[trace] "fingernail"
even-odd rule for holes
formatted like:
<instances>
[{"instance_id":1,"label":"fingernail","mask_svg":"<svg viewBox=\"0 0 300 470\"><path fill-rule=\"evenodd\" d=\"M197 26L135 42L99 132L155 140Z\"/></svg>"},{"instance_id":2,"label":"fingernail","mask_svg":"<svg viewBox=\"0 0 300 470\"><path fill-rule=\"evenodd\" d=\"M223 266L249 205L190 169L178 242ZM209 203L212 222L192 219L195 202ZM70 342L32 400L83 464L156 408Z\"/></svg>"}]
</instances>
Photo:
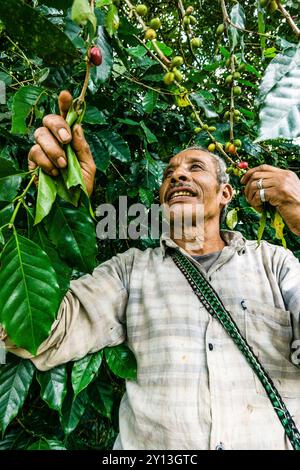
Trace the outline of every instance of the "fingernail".
<instances>
[{"instance_id":1,"label":"fingernail","mask_svg":"<svg viewBox=\"0 0 300 470\"><path fill-rule=\"evenodd\" d=\"M53 176L57 176L59 173L60 172L56 169L53 169L51 172L51 173Z\"/></svg>"},{"instance_id":2,"label":"fingernail","mask_svg":"<svg viewBox=\"0 0 300 470\"><path fill-rule=\"evenodd\" d=\"M63 168L67 166L67 164L66 160L62 157L60 157L57 161L58 166L61 168Z\"/></svg>"},{"instance_id":3,"label":"fingernail","mask_svg":"<svg viewBox=\"0 0 300 470\"><path fill-rule=\"evenodd\" d=\"M62 128L58 130L58 134L60 138L63 142L65 142L69 140L70 136L69 132L64 128Z\"/></svg>"}]
</instances>

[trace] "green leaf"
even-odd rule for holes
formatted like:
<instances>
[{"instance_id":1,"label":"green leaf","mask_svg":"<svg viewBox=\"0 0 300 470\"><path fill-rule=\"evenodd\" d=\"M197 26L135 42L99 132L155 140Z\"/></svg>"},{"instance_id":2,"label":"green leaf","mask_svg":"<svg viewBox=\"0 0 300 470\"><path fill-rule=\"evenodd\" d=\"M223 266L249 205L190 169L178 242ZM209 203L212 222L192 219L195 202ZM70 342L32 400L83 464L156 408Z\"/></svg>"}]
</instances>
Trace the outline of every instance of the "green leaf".
<instances>
[{"instance_id":1,"label":"green leaf","mask_svg":"<svg viewBox=\"0 0 300 470\"><path fill-rule=\"evenodd\" d=\"M144 112L147 113L151 114L156 106L158 95L154 90L149 90L144 97L142 104Z\"/></svg>"},{"instance_id":2,"label":"green leaf","mask_svg":"<svg viewBox=\"0 0 300 470\"><path fill-rule=\"evenodd\" d=\"M87 140L89 144L91 152L93 156L97 169L105 173L110 163L110 154L100 138L95 134L87 134Z\"/></svg>"},{"instance_id":3,"label":"green leaf","mask_svg":"<svg viewBox=\"0 0 300 470\"><path fill-rule=\"evenodd\" d=\"M271 225L275 230L275 238L281 240L282 244L285 247L283 248L287 248L287 246L286 241L284 237L283 232L285 225L285 224L278 210L275 210L275 211L272 218Z\"/></svg>"},{"instance_id":4,"label":"green leaf","mask_svg":"<svg viewBox=\"0 0 300 470\"><path fill-rule=\"evenodd\" d=\"M104 130L96 133L92 135L88 135L87 137L95 162L97 168L101 171L105 173L109 165L111 158L113 157L123 162L128 162L131 160L130 151L128 145L119 134L117 134L108 130Z\"/></svg>"},{"instance_id":5,"label":"green leaf","mask_svg":"<svg viewBox=\"0 0 300 470\"><path fill-rule=\"evenodd\" d=\"M0 298L0 320L11 339L18 346L24 348L34 354L40 345L48 336L60 302L60 293L55 272L46 253L35 243L21 236L15 230L12 236L4 248L1 257L0 280L1 289Z\"/></svg>"},{"instance_id":6,"label":"green leaf","mask_svg":"<svg viewBox=\"0 0 300 470\"><path fill-rule=\"evenodd\" d=\"M66 397L63 404L60 417L61 424L66 435L70 434L71 432L75 430L83 414L88 403L88 396L85 389L75 398L71 389L69 389Z\"/></svg>"},{"instance_id":7,"label":"green leaf","mask_svg":"<svg viewBox=\"0 0 300 470\"><path fill-rule=\"evenodd\" d=\"M136 380L137 374L137 366L135 357L133 353L124 343L115 347L109 348L105 348L105 357L110 369L111 369L114 374L122 378L127 379Z\"/></svg>"},{"instance_id":8,"label":"green leaf","mask_svg":"<svg viewBox=\"0 0 300 470\"><path fill-rule=\"evenodd\" d=\"M103 376L99 376L88 389L88 394L90 402L95 409L103 416L110 419L111 417L114 402L115 398L115 394L111 382L109 382Z\"/></svg>"},{"instance_id":9,"label":"green leaf","mask_svg":"<svg viewBox=\"0 0 300 470\"><path fill-rule=\"evenodd\" d=\"M231 51L233 51L239 43L244 48L243 39L243 31L240 30L245 28L245 23L246 17L245 12L242 6L238 3L233 6L230 15L230 21L239 28L233 26L229 26L228 31L231 47Z\"/></svg>"},{"instance_id":10,"label":"green leaf","mask_svg":"<svg viewBox=\"0 0 300 470\"><path fill-rule=\"evenodd\" d=\"M91 6L89 0L74 0L73 3L72 7L71 16L72 19L76 24L85 26L87 24L88 20L93 26L94 31L96 31L97 23L96 17L91 8Z\"/></svg>"},{"instance_id":11,"label":"green leaf","mask_svg":"<svg viewBox=\"0 0 300 470\"><path fill-rule=\"evenodd\" d=\"M233 230L238 222L238 210L239 209L235 208L231 210L227 213L226 219L226 223L228 227L232 230Z\"/></svg>"},{"instance_id":12,"label":"green leaf","mask_svg":"<svg viewBox=\"0 0 300 470\"><path fill-rule=\"evenodd\" d=\"M42 225L38 225L34 227L33 232L32 238L43 250L48 256L50 260L52 266L55 271L59 285L61 293L61 300L66 293L69 287L72 269L60 258L54 246L47 236L45 229Z\"/></svg>"},{"instance_id":13,"label":"green leaf","mask_svg":"<svg viewBox=\"0 0 300 470\"><path fill-rule=\"evenodd\" d=\"M57 192L57 187L53 178L45 173L41 168L39 174L38 191L36 209L34 225L40 223L49 213L56 198Z\"/></svg>"},{"instance_id":14,"label":"green leaf","mask_svg":"<svg viewBox=\"0 0 300 470\"><path fill-rule=\"evenodd\" d=\"M109 36L113 36L118 29L119 25L119 20L118 11L117 7L114 4L110 5L110 6L106 15L105 22L105 26Z\"/></svg>"},{"instance_id":15,"label":"green leaf","mask_svg":"<svg viewBox=\"0 0 300 470\"><path fill-rule=\"evenodd\" d=\"M14 207L15 206L11 203L6 205L0 210L0 227L5 224L9 222L13 213Z\"/></svg>"},{"instance_id":16,"label":"green leaf","mask_svg":"<svg viewBox=\"0 0 300 470\"><path fill-rule=\"evenodd\" d=\"M104 113L94 106L88 106L84 116L83 122L85 123L101 125L102 124L106 124L107 122L106 118L104 114Z\"/></svg>"},{"instance_id":17,"label":"green leaf","mask_svg":"<svg viewBox=\"0 0 300 470\"><path fill-rule=\"evenodd\" d=\"M40 4L55 8L60 10L61 9L66 10L72 6L73 0L38 0L38 1Z\"/></svg>"},{"instance_id":18,"label":"green leaf","mask_svg":"<svg viewBox=\"0 0 300 470\"><path fill-rule=\"evenodd\" d=\"M31 444L26 450L67 450L63 443L63 442L60 441L56 439L47 439L43 437L37 441Z\"/></svg>"},{"instance_id":19,"label":"green leaf","mask_svg":"<svg viewBox=\"0 0 300 470\"><path fill-rule=\"evenodd\" d=\"M15 134L26 134L27 131L26 120L30 113L32 113L34 109L41 97L45 92L42 88L30 85L20 87L13 97L12 110L12 127L11 132Z\"/></svg>"},{"instance_id":20,"label":"green leaf","mask_svg":"<svg viewBox=\"0 0 300 470\"><path fill-rule=\"evenodd\" d=\"M213 118L218 117L218 115L214 110L210 103L207 103L207 102L203 96L198 92L199 93L194 93L190 95L191 100L195 102L199 107L203 109L207 118Z\"/></svg>"},{"instance_id":21,"label":"green leaf","mask_svg":"<svg viewBox=\"0 0 300 470\"><path fill-rule=\"evenodd\" d=\"M259 135L255 142L280 138L287 139L293 139L300 136L300 46L289 48L276 56L269 65L266 70L260 88L260 94L259 99L262 104L259 116L260 122Z\"/></svg>"},{"instance_id":22,"label":"green leaf","mask_svg":"<svg viewBox=\"0 0 300 470\"><path fill-rule=\"evenodd\" d=\"M76 396L84 389L94 380L99 369L101 365L103 356L103 352L99 350L99 352L92 354L87 355L80 360L75 362L72 369L72 384L75 396Z\"/></svg>"},{"instance_id":23,"label":"green leaf","mask_svg":"<svg viewBox=\"0 0 300 470\"><path fill-rule=\"evenodd\" d=\"M25 400L35 372L35 368L29 360L23 360L11 355L7 355L7 363L0 366L0 426L3 434L4 433L8 425L17 415Z\"/></svg>"},{"instance_id":24,"label":"green leaf","mask_svg":"<svg viewBox=\"0 0 300 470\"><path fill-rule=\"evenodd\" d=\"M68 164L67 168L61 170L66 186L68 190L75 187L79 186L85 194L89 197L83 178L81 168L79 162L75 153L70 144L67 144L66 149Z\"/></svg>"},{"instance_id":25,"label":"green leaf","mask_svg":"<svg viewBox=\"0 0 300 470\"><path fill-rule=\"evenodd\" d=\"M142 120L140 124L145 134L147 142L150 144L152 143L156 143L157 142L157 138L156 137L145 124Z\"/></svg>"},{"instance_id":26,"label":"green leaf","mask_svg":"<svg viewBox=\"0 0 300 470\"><path fill-rule=\"evenodd\" d=\"M17 194L21 184L22 180L22 178L20 174L14 174L16 175L11 175L3 177L4 176L0 176L0 201L8 202L12 200Z\"/></svg>"},{"instance_id":27,"label":"green leaf","mask_svg":"<svg viewBox=\"0 0 300 470\"><path fill-rule=\"evenodd\" d=\"M78 52L69 39L60 29L41 14L35 9L26 4L21 0L0 1L0 19L5 25L7 34L15 41L19 43L26 50L32 54L36 54L39 57L43 58L44 64L53 65L58 65L69 64L79 57Z\"/></svg>"},{"instance_id":28,"label":"green leaf","mask_svg":"<svg viewBox=\"0 0 300 470\"><path fill-rule=\"evenodd\" d=\"M267 211L264 209L261 215L259 222L259 226L257 234L257 242L258 246L259 246L265 229L267 220Z\"/></svg>"},{"instance_id":29,"label":"green leaf","mask_svg":"<svg viewBox=\"0 0 300 470\"><path fill-rule=\"evenodd\" d=\"M154 198L153 191L143 188L139 188L139 196L142 203L148 207L150 207L153 202L154 202Z\"/></svg>"},{"instance_id":30,"label":"green leaf","mask_svg":"<svg viewBox=\"0 0 300 470\"><path fill-rule=\"evenodd\" d=\"M101 84L103 84L109 77L111 73L113 64L113 58L112 49L106 38L107 37L104 28L101 26L99 26L97 32L96 46L97 46L101 49L102 55L103 60L101 66L93 67L91 71L91 78L88 85L89 89L93 94L97 92Z\"/></svg>"},{"instance_id":31,"label":"green leaf","mask_svg":"<svg viewBox=\"0 0 300 470\"><path fill-rule=\"evenodd\" d=\"M60 365L48 371L44 372L37 372L37 379L41 387L41 397L48 405L52 409L60 411L65 397L67 392L67 371L65 365Z\"/></svg>"},{"instance_id":32,"label":"green leaf","mask_svg":"<svg viewBox=\"0 0 300 470\"><path fill-rule=\"evenodd\" d=\"M173 49L168 46L162 42L158 41L156 41L156 44L165 56L168 57L172 55L173 53ZM156 50L153 45L151 41L150 40L147 44L148 47L154 52L156 52Z\"/></svg>"},{"instance_id":33,"label":"green leaf","mask_svg":"<svg viewBox=\"0 0 300 470\"><path fill-rule=\"evenodd\" d=\"M127 53L132 56L136 58L139 58L144 57L147 53L147 49L146 51L145 47L138 45L139 46L129 47L131 48L126 48Z\"/></svg>"},{"instance_id":34,"label":"green leaf","mask_svg":"<svg viewBox=\"0 0 300 470\"><path fill-rule=\"evenodd\" d=\"M90 272L95 268L97 251L96 234L94 224L86 208L83 206L75 208L67 203L56 201L46 221L46 227L51 240L57 248L61 257L71 266L78 269L83 272Z\"/></svg>"}]
</instances>

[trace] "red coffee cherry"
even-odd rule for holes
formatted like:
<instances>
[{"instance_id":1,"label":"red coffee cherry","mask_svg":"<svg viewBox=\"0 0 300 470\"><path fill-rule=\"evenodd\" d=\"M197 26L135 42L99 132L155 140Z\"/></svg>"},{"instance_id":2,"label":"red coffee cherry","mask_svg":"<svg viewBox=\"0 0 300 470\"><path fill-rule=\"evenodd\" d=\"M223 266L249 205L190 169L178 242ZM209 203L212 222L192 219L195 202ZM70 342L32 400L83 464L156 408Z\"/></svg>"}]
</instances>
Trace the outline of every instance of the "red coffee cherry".
<instances>
[{"instance_id":1,"label":"red coffee cherry","mask_svg":"<svg viewBox=\"0 0 300 470\"><path fill-rule=\"evenodd\" d=\"M91 48L90 53L90 62L95 65L97 66L101 65L102 61L102 54L100 49L96 46L95 46Z\"/></svg>"}]
</instances>

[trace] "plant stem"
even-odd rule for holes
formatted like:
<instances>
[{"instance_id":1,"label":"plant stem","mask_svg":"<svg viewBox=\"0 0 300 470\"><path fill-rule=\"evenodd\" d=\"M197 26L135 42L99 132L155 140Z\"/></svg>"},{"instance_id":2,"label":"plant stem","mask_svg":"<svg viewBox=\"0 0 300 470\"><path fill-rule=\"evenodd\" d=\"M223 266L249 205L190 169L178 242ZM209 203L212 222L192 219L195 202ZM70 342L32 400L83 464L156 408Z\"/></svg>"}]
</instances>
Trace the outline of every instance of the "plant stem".
<instances>
[{"instance_id":1,"label":"plant stem","mask_svg":"<svg viewBox=\"0 0 300 470\"><path fill-rule=\"evenodd\" d=\"M13 225L23 199L26 195L27 193L34 181L36 176L36 170L35 172L32 176L28 184L20 196L19 196L14 200L18 201L11 218L9 222L9 227L11 228Z\"/></svg>"},{"instance_id":2,"label":"plant stem","mask_svg":"<svg viewBox=\"0 0 300 470\"><path fill-rule=\"evenodd\" d=\"M85 100L85 97L89 81L90 77L91 64L90 61L89 57L87 57L86 73L84 81L80 95L79 95L76 107L76 110L79 111L81 107Z\"/></svg>"},{"instance_id":3,"label":"plant stem","mask_svg":"<svg viewBox=\"0 0 300 470\"><path fill-rule=\"evenodd\" d=\"M280 0L276 0L276 2L281 13L284 16L294 32L297 36L300 41L300 30L292 18L290 14L281 3Z\"/></svg>"}]
</instances>

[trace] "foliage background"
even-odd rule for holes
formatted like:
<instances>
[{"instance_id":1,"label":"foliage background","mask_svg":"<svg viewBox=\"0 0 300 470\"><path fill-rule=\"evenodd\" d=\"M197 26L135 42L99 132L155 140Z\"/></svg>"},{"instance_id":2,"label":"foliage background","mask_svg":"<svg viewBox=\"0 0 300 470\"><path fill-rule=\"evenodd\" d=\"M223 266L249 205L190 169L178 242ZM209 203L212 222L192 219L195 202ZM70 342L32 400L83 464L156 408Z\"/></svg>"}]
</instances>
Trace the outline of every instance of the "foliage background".
<instances>
[{"instance_id":1,"label":"foliage background","mask_svg":"<svg viewBox=\"0 0 300 470\"><path fill-rule=\"evenodd\" d=\"M169 87L163 83L164 69L142 44L155 53L150 42L145 42L141 27L125 1L98 0L95 9L98 25L98 43L103 51L104 63L93 70L88 92L84 129L97 165L96 189L92 197L93 208L104 202L117 204L118 195L128 195L131 203L142 202L150 209L151 203L158 202L158 190L165 164L172 155L188 145L196 144L207 147L211 141L207 131L193 132L197 125L191 117L192 110L185 99L186 95L192 97L201 121L217 128L212 134L222 145L230 139L230 125L223 115L230 108L231 88L224 83L229 70L226 64L233 41L227 34L217 35L216 28L223 20L221 5L218 0L184 1L184 7L193 5L196 22L188 32L188 36L202 38L203 46L191 51L177 1L146 1L149 12L144 21L158 16L163 24L157 33L158 44L166 57L183 56L185 61L181 68L184 90L175 85ZM73 0L44 0L38 1L4 0L0 9L0 80L6 84L6 101L0 104L0 225L8 224L13 212L16 198L28 183L28 176L17 176L27 170L27 154L34 141L34 130L41 125L43 116L57 112L57 96L61 90L68 89L78 97L85 74L85 46L82 36L82 29L71 20L70 9ZM0 368L0 427L3 432L0 449L108 449L112 447L118 428L118 408L124 389L124 378L135 379L135 360L125 346L104 351L45 373L38 372L30 362L8 355L8 363ZM238 2L226 0L229 14L234 7L239 14L233 20L248 31L235 30L235 54L239 63L246 63L246 69L236 84L242 87L242 94L235 99L235 106L241 113L241 117L234 127L234 137L242 140L242 147L235 159L247 160L251 168L263 162L292 170L300 175L299 146L289 138L254 143L260 132L271 123L259 118L259 86L271 61L279 54L292 47L296 58L299 51L296 36L279 11L269 14L255 1ZM35 190L32 186L26 195L27 208L22 203L15 224L18 233L39 244L48 255L58 279L62 296L70 280L90 271L95 265L128 248L134 244L142 249L155 245L156 241L146 239L135 242L125 239L98 241L98 249L86 240L80 244L76 236L77 222L81 218L81 231L94 236L86 204L77 209L58 200L49 216L40 226L34 227L32 221ZM236 191L227 220L227 227L239 230L249 239L257 238L259 215L246 204L237 175L231 179ZM74 221L71 246L59 234L61 226L52 233L50 227L57 224L59 211ZM289 247L300 260L299 239L285 228L285 236ZM286 7L297 24L299 5L298 0L287 0ZM273 243L281 243L275 237L274 229L268 224L263 237ZM74 253L83 253L89 260L85 266L74 260ZM4 246L11 233L6 226L1 232L1 242ZM300 126L296 121L294 137L300 137ZM300 62L297 58L295 68L299 72ZM2 281L8 273L2 272Z\"/></svg>"}]
</instances>

